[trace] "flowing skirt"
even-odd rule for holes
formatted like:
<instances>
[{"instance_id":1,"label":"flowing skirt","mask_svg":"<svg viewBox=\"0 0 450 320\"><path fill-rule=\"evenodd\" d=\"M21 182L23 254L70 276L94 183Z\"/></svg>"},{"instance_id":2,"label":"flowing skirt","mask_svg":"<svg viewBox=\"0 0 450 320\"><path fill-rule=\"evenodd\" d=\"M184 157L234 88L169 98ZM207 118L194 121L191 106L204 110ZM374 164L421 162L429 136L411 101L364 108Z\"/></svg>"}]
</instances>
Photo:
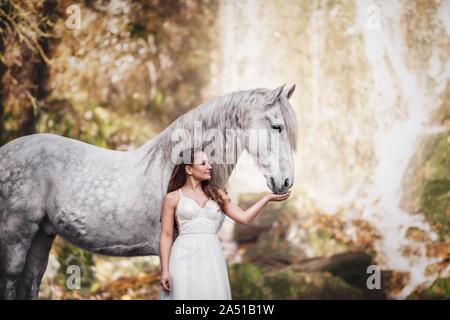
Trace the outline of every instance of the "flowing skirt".
<instances>
[{"instance_id":1,"label":"flowing skirt","mask_svg":"<svg viewBox=\"0 0 450 320\"><path fill-rule=\"evenodd\" d=\"M160 300L231 300L231 293L226 260L223 251L220 240L216 234L206 234L208 233L192 234L182 234L177 237L172 247L169 260L169 272L171 284L171 290L168 294L160 288Z\"/></svg>"}]
</instances>

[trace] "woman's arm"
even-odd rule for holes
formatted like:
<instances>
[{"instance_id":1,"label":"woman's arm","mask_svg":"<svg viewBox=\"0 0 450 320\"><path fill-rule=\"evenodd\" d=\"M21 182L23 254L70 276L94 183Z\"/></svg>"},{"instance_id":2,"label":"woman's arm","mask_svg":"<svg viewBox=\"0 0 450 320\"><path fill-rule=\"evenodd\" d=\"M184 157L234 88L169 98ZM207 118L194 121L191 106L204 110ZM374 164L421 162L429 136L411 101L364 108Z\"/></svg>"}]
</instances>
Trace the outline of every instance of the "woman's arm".
<instances>
[{"instance_id":1,"label":"woman's arm","mask_svg":"<svg viewBox=\"0 0 450 320\"><path fill-rule=\"evenodd\" d=\"M260 212L265 205L270 201L282 201L287 199L290 195L291 191L281 195L275 194L269 194L264 196L252 206L246 210L241 209L239 206L231 201L224 191L220 190L219 192L223 198L227 200L224 207L224 213L234 220L238 222L243 224L247 224L251 222Z\"/></svg>"},{"instance_id":2,"label":"woman's arm","mask_svg":"<svg viewBox=\"0 0 450 320\"><path fill-rule=\"evenodd\" d=\"M160 246L161 277L161 285L164 289L168 291L170 290L169 273L169 260L171 249L173 242L174 217L175 213L176 204L178 200L175 194L168 193L164 198L162 203L161 212L161 223Z\"/></svg>"}]
</instances>

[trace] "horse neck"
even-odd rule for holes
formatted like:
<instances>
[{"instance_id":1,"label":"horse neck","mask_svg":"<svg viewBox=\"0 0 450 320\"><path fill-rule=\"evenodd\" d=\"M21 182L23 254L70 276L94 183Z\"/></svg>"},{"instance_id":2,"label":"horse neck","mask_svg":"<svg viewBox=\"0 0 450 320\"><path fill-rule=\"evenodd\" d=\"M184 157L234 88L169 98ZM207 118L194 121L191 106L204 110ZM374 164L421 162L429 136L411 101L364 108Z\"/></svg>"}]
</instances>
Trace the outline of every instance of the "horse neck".
<instances>
[{"instance_id":1,"label":"horse neck","mask_svg":"<svg viewBox=\"0 0 450 320\"><path fill-rule=\"evenodd\" d=\"M213 99L201 105L180 117L158 135L151 139L134 151L143 160L140 165L145 166L147 174L155 174L152 169L156 170L163 174L165 180L169 180L165 176L170 173L173 166L170 156L171 140L171 134L177 129L185 129L189 132L193 132L194 122L201 122L203 133L210 129L217 129L222 136L223 140L226 136L226 130L232 130L243 129L245 120L249 109L249 103L253 97L246 92L242 91ZM241 149L236 158L225 164L213 164L214 169L214 182L219 187L224 187L233 170L240 155ZM240 96L245 94L245 98Z\"/></svg>"}]
</instances>

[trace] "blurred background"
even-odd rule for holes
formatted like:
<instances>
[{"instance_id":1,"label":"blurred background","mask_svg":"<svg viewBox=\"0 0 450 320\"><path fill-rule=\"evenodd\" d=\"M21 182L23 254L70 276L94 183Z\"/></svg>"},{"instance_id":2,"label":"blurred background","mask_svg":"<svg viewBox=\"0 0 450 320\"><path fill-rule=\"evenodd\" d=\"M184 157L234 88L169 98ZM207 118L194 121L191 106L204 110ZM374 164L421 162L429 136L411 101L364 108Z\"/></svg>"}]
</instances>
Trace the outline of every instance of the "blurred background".
<instances>
[{"instance_id":1,"label":"blurred background","mask_svg":"<svg viewBox=\"0 0 450 320\"><path fill-rule=\"evenodd\" d=\"M329 0L197 0L78 0L0 0L0 146L19 136L35 133L50 132L110 149L131 150L155 136L176 118L210 98L233 91L260 87L275 88L285 83L298 85L291 101L299 121L299 143L296 155L296 180L291 198L285 203L272 203L248 226L235 225L228 217L219 234L227 257L233 299L450 299L450 0L383 1ZM57 237L41 287L40 299L157 299L159 288L159 257L107 257L80 250ZM244 153L229 182L228 189L233 199L246 208L268 190L261 174ZM79 265L82 271L81 290L69 290L66 285L68 265ZM381 269L381 290L368 290L366 280L374 273L367 270L371 264Z\"/></svg>"}]
</instances>

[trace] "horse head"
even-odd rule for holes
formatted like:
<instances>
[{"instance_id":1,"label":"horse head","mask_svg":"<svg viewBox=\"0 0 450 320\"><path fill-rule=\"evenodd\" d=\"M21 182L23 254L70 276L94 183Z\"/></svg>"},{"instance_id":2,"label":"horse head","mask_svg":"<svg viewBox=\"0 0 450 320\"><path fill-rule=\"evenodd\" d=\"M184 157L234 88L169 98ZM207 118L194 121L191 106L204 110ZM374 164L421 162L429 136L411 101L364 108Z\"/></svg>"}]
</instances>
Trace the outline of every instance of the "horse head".
<instances>
[{"instance_id":1,"label":"horse head","mask_svg":"<svg viewBox=\"0 0 450 320\"><path fill-rule=\"evenodd\" d=\"M275 193L279 194L287 192L293 186L294 176L294 160L293 153L295 152L297 141L297 125L295 113L289 101L295 89L295 84L285 90L284 85L272 90L267 89L261 93L260 98L256 100L251 110L248 114L246 134L249 138L243 142L245 149L253 158L266 179L267 186Z\"/></svg>"}]
</instances>

